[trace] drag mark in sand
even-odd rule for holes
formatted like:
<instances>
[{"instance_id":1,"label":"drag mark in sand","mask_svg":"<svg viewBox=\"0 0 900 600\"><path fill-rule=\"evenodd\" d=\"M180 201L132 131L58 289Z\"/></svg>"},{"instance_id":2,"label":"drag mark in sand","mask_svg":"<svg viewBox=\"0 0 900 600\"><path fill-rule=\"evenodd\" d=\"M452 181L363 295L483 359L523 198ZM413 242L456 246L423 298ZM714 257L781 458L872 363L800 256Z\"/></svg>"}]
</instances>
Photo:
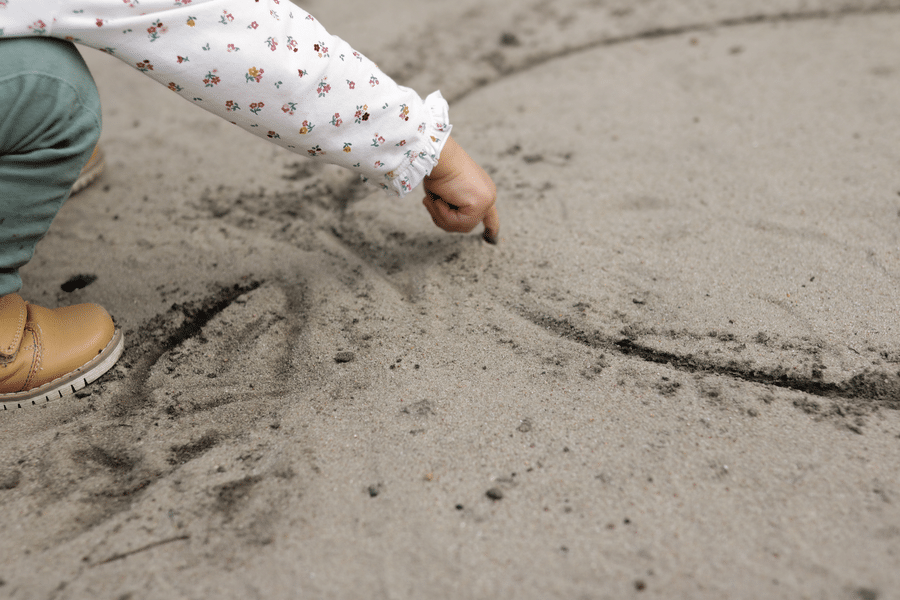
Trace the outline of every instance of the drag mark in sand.
<instances>
[{"instance_id":1,"label":"drag mark in sand","mask_svg":"<svg viewBox=\"0 0 900 600\"><path fill-rule=\"evenodd\" d=\"M900 410L900 375L886 372L868 372L860 373L842 382L828 382L793 376L786 373L745 367L737 363L719 364L688 355L684 356L666 351L654 349L626 337L614 338L577 324L568 318L551 316L548 311L535 308L526 308L520 304L513 307L514 311L527 320L559 337L576 342L592 349L607 351L661 365L685 372L724 376L750 383L774 386L828 399L863 400L877 406Z\"/></svg>"},{"instance_id":2,"label":"drag mark in sand","mask_svg":"<svg viewBox=\"0 0 900 600\"><path fill-rule=\"evenodd\" d=\"M218 317L235 304L237 313L244 314L271 309L254 303L266 294L251 294L263 284L248 279L237 284L215 287L206 298L172 305L170 309L150 319L131 334L133 347L129 356L130 366L122 365L115 375L108 412L95 426L82 428L77 423L61 430L57 437L67 442L47 444L30 463L7 473L0 472L0 488L18 489L23 481L36 481L35 498L40 507L55 506L59 499L71 495L73 481L91 481L90 487L84 491L84 501L67 503L62 510L61 524L49 535L56 540L70 540L100 527L122 513L136 509L160 481L166 481L173 473L227 441L240 437L256 416L215 414L207 431L199 436L188 430L156 429L160 421L174 421L183 414L205 411L233 401L260 398L270 400L281 391L256 381L262 388L242 395L235 393L214 393L212 398L193 399L190 392L197 387L177 391L188 395L184 400L165 394L169 399L160 404L149 383L156 364L161 358L195 339L227 330L223 346L244 348L246 339L256 337L259 328L230 328L231 321L217 322ZM241 486L232 488L215 488L218 508L227 516L234 514L247 494ZM118 553L90 566L116 561L161 545L188 538L182 536L164 539L127 552ZM288 312L302 304L296 291L288 301ZM246 453L226 465L242 471ZM282 325L280 331L292 336L297 330ZM276 411L267 411L264 418L276 418Z\"/></svg>"},{"instance_id":3,"label":"drag mark in sand","mask_svg":"<svg viewBox=\"0 0 900 600\"><path fill-rule=\"evenodd\" d=\"M120 401L116 403L118 416L123 416L133 409L144 405L148 397L146 386L152 367L165 353L171 351L187 340L200 334L204 326L229 306L240 296L258 288L263 282L252 281L221 288L208 297L199 301L175 304L165 313L153 318L136 332L128 336L136 347L126 348L129 353L138 355L132 364L133 371ZM177 325L171 325L180 318L181 322Z\"/></svg>"},{"instance_id":4,"label":"drag mark in sand","mask_svg":"<svg viewBox=\"0 0 900 600\"><path fill-rule=\"evenodd\" d=\"M93 564L89 567L95 567L110 563L115 561L124 559L130 556L167 544L179 541L185 541L190 539L190 535L180 535L150 543L136 549L129 551L115 554L103 560Z\"/></svg>"},{"instance_id":5,"label":"drag mark in sand","mask_svg":"<svg viewBox=\"0 0 900 600\"><path fill-rule=\"evenodd\" d=\"M900 12L900 6L880 5L868 7L845 6L834 10L816 9L768 14L755 14L736 17L729 17L707 23L692 23L667 27L660 27L619 36L607 37L531 57L522 64L507 66L498 66L495 61L494 65L497 70L497 77L489 80L481 79L470 87L448 98L448 102L452 105L478 90L505 78L541 67L549 62L598 48L621 45L640 41L664 38L744 26L812 21L852 16L863 16L879 14L895 14Z\"/></svg>"}]
</instances>

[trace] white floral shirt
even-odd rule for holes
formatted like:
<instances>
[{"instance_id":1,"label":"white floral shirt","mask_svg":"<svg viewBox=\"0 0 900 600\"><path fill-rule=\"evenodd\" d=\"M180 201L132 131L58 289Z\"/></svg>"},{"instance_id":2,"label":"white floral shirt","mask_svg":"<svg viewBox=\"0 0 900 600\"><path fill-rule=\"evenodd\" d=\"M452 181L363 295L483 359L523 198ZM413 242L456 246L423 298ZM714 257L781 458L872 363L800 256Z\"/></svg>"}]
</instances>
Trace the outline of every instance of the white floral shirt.
<instances>
[{"instance_id":1,"label":"white floral shirt","mask_svg":"<svg viewBox=\"0 0 900 600\"><path fill-rule=\"evenodd\" d=\"M423 100L413 90L397 85L371 62L338 37L332 36L310 15L287 0L0 0L0 44L3 37L50 36L84 44L116 56L190 101L247 130L295 152L355 170L372 183L401 196L413 189L432 169L449 134L448 107L438 91Z\"/></svg>"}]
</instances>

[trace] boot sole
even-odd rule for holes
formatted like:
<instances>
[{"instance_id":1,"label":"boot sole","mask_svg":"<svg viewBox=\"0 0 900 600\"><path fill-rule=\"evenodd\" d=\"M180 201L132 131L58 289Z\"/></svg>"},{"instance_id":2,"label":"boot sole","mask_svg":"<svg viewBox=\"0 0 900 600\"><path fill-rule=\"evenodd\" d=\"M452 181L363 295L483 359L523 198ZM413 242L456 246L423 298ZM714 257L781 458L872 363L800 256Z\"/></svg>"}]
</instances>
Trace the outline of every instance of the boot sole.
<instances>
[{"instance_id":1,"label":"boot sole","mask_svg":"<svg viewBox=\"0 0 900 600\"><path fill-rule=\"evenodd\" d=\"M121 356L124 350L124 336L118 328L113 337L101 353L96 357L81 367L38 388L22 392L0 395L0 405L4 411L15 408L24 408L46 403L75 393L97 379L112 368Z\"/></svg>"},{"instance_id":2,"label":"boot sole","mask_svg":"<svg viewBox=\"0 0 900 600\"><path fill-rule=\"evenodd\" d=\"M101 175L105 168L105 161L102 155L97 148L89 161L80 174L70 191L70 196L77 194L95 182Z\"/></svg>"}]
</instances>

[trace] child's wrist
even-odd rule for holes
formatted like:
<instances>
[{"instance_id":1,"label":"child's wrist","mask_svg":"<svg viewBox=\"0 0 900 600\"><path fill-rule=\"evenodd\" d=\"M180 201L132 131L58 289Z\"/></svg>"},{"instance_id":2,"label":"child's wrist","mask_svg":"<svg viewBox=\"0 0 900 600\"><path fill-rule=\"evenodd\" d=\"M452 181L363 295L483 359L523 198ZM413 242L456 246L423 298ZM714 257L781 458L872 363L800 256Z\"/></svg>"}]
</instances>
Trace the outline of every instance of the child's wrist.
<instances>
[{"instance_id":1,"label":"child's wrist","mask_svg":"<svg viewBox=\"0 0 900 600\"><path fill-rule=\"evenodd\" d=\"M452 175L458 167L460 152L464 152L452 137L448 136L437 162L430 172L426 177L427 179L436 180L444 178Z\"/></svg>"}]
</instances>

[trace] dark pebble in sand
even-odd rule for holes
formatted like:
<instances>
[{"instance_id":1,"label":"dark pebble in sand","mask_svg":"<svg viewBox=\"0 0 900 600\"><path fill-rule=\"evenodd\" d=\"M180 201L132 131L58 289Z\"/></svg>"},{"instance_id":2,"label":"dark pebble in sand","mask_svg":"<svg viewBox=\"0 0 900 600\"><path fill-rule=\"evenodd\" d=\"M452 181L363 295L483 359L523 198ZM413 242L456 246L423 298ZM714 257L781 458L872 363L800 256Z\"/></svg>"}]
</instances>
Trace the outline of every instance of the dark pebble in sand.
<instances>
[{"instance_id":1,"label":"dark pebble in sand","mask_svg":"<svg viewBox=\"0 0 900 600\"><path fill-rule=\"evenodd\" d=\"M859 588L857 591L857 597L861 600L878 600L879 594L876 590L868 588Z\"/></svg>"},{"instance_id":2,"label":"dark pebble in sand","mask_svg":"<svg viewBox=\"0 0 900 600\"><path fill-rule=\"evenodd\" d=\"M504 46L520 46L521 43L517 36L513 33L507 32L503 32L500 38L500 44Z\"/></svg>"},{"instance_id":3,"label":"dark pebble in sand","mask_svg":"<svg viewBox=\"0 0 900 600\"><path fill-rule=\"evenodd\" d=\"M504 496L503 492L498 488L491 488L486 492L486 496L492 500L496 501L501 500Z\"/></svg>"},{"instance_id":4,"label":"dark pebble in sand","mask_svg":"<svg viewBox=\"0 0 900 600\"><path fill-rule=\"evenodd\" d=\"M352 352L342 351L335 354L334 359L336 363L347 363L352 362L355 358L355 354Z\"/></svg>"},{"instance_id":5,"label":"dark pebble in sand","mask_svg":"<svg viewBox=\"0 0 900 600\"><path fill-rule=\"evenodd\" d=\"M11 471L4 473L0 473L0 490L8 490L16 488L20 484L21 478L21 473L18 471Z\"/></svg>"},{"instance_id":6,"label":"dark pebble in sand","mask_svg":"<svg viewBox=\"0 0 900 600\"><path fill-rule=\"evenodd\" d=\"M70 293L76 290L84 288L96 281L98 277L93 274L80 274L72 277L60 286L64 292Z\"/></svg>"}]
</instances>

